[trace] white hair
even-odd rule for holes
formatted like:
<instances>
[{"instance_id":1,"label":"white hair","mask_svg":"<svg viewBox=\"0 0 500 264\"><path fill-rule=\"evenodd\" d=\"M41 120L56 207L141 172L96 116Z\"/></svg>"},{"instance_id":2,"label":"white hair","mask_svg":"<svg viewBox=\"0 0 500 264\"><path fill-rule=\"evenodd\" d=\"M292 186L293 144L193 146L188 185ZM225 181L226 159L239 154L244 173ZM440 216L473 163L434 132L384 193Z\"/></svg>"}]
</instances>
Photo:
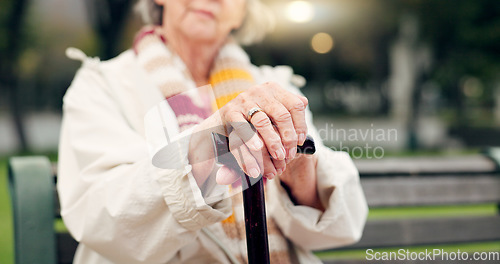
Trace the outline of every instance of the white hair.
<instances>
[{"instance_id":1,"label":"white hair","mask_svg":"<svg viewBox=\"0 0 500 264\"><path fill-rule=\"evenodd\" d=\"M248 45L259 42L264 38L267 33L271 32L274 27L274 16L267 6L266 6L259 0L246 0L247 5L246 8L246 15L241 27L235 30L231 33L238 43L244 45ZM136 12L140 14L144 23L149 24L158 25L162 25L163 7L155 3L155 0L139 0L135 7Z\"/></svg>"}]
</instances>

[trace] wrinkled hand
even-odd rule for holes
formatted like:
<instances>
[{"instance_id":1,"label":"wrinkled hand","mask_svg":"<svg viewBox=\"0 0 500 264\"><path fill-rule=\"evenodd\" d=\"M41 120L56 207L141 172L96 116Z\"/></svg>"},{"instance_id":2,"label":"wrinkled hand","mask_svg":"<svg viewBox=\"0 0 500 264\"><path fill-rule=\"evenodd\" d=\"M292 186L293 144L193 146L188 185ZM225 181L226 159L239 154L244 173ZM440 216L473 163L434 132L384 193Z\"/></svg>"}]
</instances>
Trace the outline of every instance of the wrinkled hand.
<instances>
[{"instance_id":1,"label":"wrinkled hand","mask_svg":"<svg viewBox=\"0 0 500 264\"><path fill-rule=\"evenodd\" d=\"M317 159L317 155L311 155L297 154L297 157L287 165L289 169L279 176L281 183L288 193L290 197L296 204L309 206L319 210L324 211L325 209L320 200L317 188L317 177L316 173Z\"/></svg>"},{"instance_id":2,"label":"wrinkled hand","mask_svg":"<svg viewBox=\"0 0 500 264\"><path fill-rule=\"evenodd\" d=\"M297 145L302 145L306 139L307 128L305 117L305 110L308 103L307 98L290 93L275 83L265 83L265 84L253 87L242 93L222 108L220 114L225 123L228 124L230 150L245 173L251 177L257 178L261 175L271 179L285 171L287 163L295 158L297 151ZM217 183L222 184L228 184L238 179L238 175L223 167L217 174ZM256 112L248 121L248 111L256 106L263 111Z\"/></svg>"},{"instance_id":3,"label":"wrinkled hand","mask_svg":"<svg viewBox=\"0 0 500 264\"><path fill-rule=\"evenodd\" d=\"M214 131L213 128L221 125L226 129L215 131L229 137L230 149L243 171L252 178L261 175L271 179L285 171L287 163L295 158L297 151L297 145L303 145L307 132L307 127L305 119L305 110L308 103L306 98L287 91L275 83L269 82L264 84L254 86L239 95L224 106L219 111L200 124L198 130ZM193 173L199 185L206 179L207 170L212 167L208 164L213 161L213 153L195 153L190 150L190 160L193 165ZM217 184L229 184L238 179L239 175L224 165L217 173ZM199 150L205 148L208 135L192 139L190 148ZM247 120L248 111L256 107L261 108L262 112L255 113L250 120Z\"/></svg>"}]
</instances>

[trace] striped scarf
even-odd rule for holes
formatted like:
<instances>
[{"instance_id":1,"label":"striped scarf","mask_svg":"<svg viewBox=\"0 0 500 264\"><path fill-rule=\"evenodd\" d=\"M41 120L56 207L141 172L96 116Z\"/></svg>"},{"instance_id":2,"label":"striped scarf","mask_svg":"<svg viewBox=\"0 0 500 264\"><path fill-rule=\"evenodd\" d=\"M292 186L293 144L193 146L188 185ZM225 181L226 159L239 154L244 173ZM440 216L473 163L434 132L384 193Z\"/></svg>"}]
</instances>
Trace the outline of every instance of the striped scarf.
<instances>
[{"instance_id":1,"label":"striped scarf","mask_svg":"<svg viewBox=\"0 0 500 264\"><path fill-rule=\"evenodd\" d=\"M196 91L196 86L189 71L182 60L168 48L168 43L161 33L161 27L145 27L138 34L134 42L134 49L140 65L145 69L151 79L158 87L167 100L177 117L180 130L182 131L201 122L215 110L210 104L203 100ZM230 42L221 49L210 73L209 82L216 101L216 108L220 108L254 83L253 78L249 70L250 62L245 52L236 43Z\"/></svg>"},{"instance_id":2,"label":"striped scarf","mask_svg":"<svg viewBox=\"0 0 500 264\"><path fill-rule=\"evenodd\" d=\"M254 83L250 70L251 64L247 55L235 42L229 41L221 49L210 72L209 83L215 98L211 100L201 97L198 91L189 71L182 60L168 48L168 42L161 33L161 27L147 26L140 30L135 39L133 47L140 65L147 72L148 76L164 95L176 116L180 131L185 130L201 122L213 113L216 109L220 108ZM231 195L233 211L232 215L220 223L226 235L236 247L232 246L234 255L243 263L247 263L246 237L242 202L241 187L235 187L230 190L237 194ZM290 263L288 252L288 243L275 223L272 218L267 218L271 263L282 264Z\"/></svg>"}]
</instances>

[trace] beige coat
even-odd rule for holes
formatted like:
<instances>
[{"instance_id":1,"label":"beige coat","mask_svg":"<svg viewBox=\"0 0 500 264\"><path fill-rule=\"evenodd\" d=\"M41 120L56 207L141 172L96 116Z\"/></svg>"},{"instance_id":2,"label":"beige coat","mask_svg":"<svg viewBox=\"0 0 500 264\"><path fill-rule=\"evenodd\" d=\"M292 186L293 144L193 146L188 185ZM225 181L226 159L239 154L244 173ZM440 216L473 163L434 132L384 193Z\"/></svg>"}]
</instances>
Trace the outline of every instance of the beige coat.
<instances>
[{"instance_id":1,"label":"beige coat","mask_svg":"<svg viewBox=\"0 0 500 264\"><path fill-rule=\"evenodd\" d=\"M116 58L106 62L87 57L77 50L70 50L69 56L84 61L82 66L64 97L64 114L59 153L59 172L58 185L63 219L70 232L80 243L75 258L76 263L231 263L230 256L234 243L225 236L220 223L231 213L230 199L207 202L194 181L186 157L170 154L181 166L170 169L161 169L152 165L150 149L157 147L146 140L144 117L148 110L159 104L163 99L162 94L147 79L144 71L140 68L132 51L127 51ZM294 205L276 179L267 183L267 211L293 245L292 255L301 263L321 263L309 251L348 245L358 240L361 236L368 209L359 181L358 173L348 155L343 152L335 152L323 146L317 132L312 125L312 117L309 111L307 117L309 132L315 139L318 145L318 161L317 172L320 197L327 210L323 213L310 207ZM253 67L253 74L256 82L275 81L295 93L301 93L291 83L293 76L290 67ZM169 121L165 125L168 131L178 131L175 117L167 104L166 115ZM185 142L180 141L180 148L185 148Z\"/></svg>"}]
</instances>

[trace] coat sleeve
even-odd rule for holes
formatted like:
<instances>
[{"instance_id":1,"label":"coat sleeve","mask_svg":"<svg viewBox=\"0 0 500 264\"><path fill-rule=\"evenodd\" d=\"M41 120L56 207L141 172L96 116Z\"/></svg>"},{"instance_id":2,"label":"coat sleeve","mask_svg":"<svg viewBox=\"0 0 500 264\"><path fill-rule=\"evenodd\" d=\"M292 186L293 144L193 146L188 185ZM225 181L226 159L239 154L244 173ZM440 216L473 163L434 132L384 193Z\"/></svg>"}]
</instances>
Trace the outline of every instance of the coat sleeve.
<instances>
[{"instance_id":1,"label":"coat sleeve","mask_svg":"<svg viewBox=\"0 0 500 264\"><path fill-rule=\"evenodd\" d=\"M152 166L145 137L132 129L113 97L108 85L98 70L83 67L79 71L64 98L64 112L59 151L58 187L63 219L68 229L75 239L114 263L164 263L175 256L179 249L195 240L201 228L225 219L231 212L230 201L226 199L207 205L190 172L191 168L185 156L176 157L183 166L173 169L162 169ZM187 148L187 144L179 144L183 147Z\"/></svg>"},{"instance_id":2,"label":"coat sleeve","mask_svg":"<svg viewBox=\"0 0 500 264\"><path fill-rule=\"evenodd\" d=\"M308 250L318 250L344 246L358 241L361 237L368 210L356 170L347 154L340 152L334 152L324 146L320 146L317 153L318 157L317 175L318 179L318 191L322 202L327 210L323 212L308 206L294 205L278 180L270 181L268 187L269 203L269 211L284 234L296 245Z\"/></svg>"},{"instance_id":3,"label":"coat sleeve","mask_svg":"<svg viewBox=\"0 0 500 264\"><path fill-rule=\"evenodd\" d=\"M281 185L278 178L268 182L268 211L282 231L294 244L308 250L317 250L343 246L357 242L361 237L368 211L367 204L360 184L358 172L348 154L344 152L334 151L323 145L321 138L312 121L312 114L308 108L306 112L306 120L308 127L308 132L315 140L317 151L314 155L318 157L316 172L317 176L317 187L321 202L327 210L323 212L307 206L294 205L287 193ZM262 68L263 74L274 78L293 93L302 94L296 87L290 84L290 80L294 78L290 67Z\"/></svg>"}]
</instances>

